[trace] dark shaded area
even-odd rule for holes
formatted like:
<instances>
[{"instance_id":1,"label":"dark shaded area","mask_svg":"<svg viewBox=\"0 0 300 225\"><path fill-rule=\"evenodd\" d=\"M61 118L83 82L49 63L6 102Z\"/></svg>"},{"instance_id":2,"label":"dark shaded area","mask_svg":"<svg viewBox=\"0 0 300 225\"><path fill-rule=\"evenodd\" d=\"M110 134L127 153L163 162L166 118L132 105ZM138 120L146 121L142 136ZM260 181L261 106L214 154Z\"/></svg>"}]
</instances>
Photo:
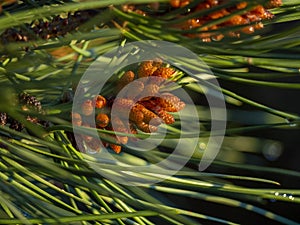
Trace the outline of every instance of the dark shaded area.
<instances>
[{"instance_id":1,"label":"dark shaded area","mask_svg":"<svg viewBox=\"0 0 300 225\"><path fill-rule=\"evenodd\" d=\"M221 81L221 86L226 89L233 90L240 95L274 108L284 111L292 113L300 114L300 106L298 97L300 96L300 90L293 90L253 86ZM299 128L291 129L276 129L274 128L244 133L244 135L275 140L281 142L283 147L283 153L276 161L265 161L264 166L287 169L296 171L300 171L300 133ZM215 204L199 201L190 200L204 213L217 215L223 218L228 218L235 222L239 222L242 224L280 224L253 213L237 208L220 206ZM211 166L207 171L215 172L258 177L276 180L281 183L281 188L292 188L299 189L300 181L299 177L280 175L273 173L253 173L253 171L245 171L235 168L227 168L215 166ZM269 201L264 204L253 204L279 214L300 223L300 206L293 204L293 205L286 202L269 202ZM254 110L253 107L246 105L241 107L241 109ZM244 183L244 185L251 187L251 183ZM203 224L216 224L205 221ZM256 165L255 161L249 163ZM265 188L267 186L263 185L261 186ZM292 193L287 193L288 195Z\"/></svg>"},{"instance_id":2,"label":"dark shaded area","mask_svg":"<svg viewBox=\"0 0 300 225\"><path fill-rule=\"evenodd\" d=\"M233 90L240 95L250 99L274 108L280 110L296 114L300 114L300 106L298 96L300 96L300 90L295 90L272 88L252 86L248 85L234 84L226 82L221 82L221 86ZM300 171L299 161L300 157L300 133L299 128L296 127L295 129L272 129L260 130L252 132L247 133L247 135L252 136L276 140L280 141L283 145L284 149L283 154L276 161L270 162L269 166L277 167L299 171ZM254 108L247 105L240 107L243 109L252 109Z\"/></svg>"}]
</instances>

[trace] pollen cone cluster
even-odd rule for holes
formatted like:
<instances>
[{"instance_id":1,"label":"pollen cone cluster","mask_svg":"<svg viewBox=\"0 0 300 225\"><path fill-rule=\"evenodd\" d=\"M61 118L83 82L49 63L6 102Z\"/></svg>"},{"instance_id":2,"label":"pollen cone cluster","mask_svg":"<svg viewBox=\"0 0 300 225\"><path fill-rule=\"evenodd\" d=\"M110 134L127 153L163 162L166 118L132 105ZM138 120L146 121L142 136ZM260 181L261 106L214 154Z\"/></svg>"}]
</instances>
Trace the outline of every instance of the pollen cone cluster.
<instances>
[{"instance_id":1,"label":"pollen cone cluster","mask_svg":"<svg viewBox=\"0 0 300 225\"><path fill-rule=\"evenodd\" d=\"M25 112L38 113L43 113L41 103L37 98L28 94L23 92L18 97L18 98L15 103L14 103L18 109ZM21 131L24 129L24 125L22 123L15 119L11 117L5 112L0 112L0 125L5 126L3 125L7 125L12 129L13 129L17 131ZM28 115L26 117L27 121L34 123L38 123L42 125L47 125L45 121L40 120L36 117Z\"/></svg>"},{"instance_id":2,"label":"pollen cone cluster","mask_svg":"<svg viewBox=\"0 0 300 225\"><path fill-rule=\"evenodd\" d=\"M40 20L29 24L25 24L21 27L17 28L8 28L2 33L0 37L0 43L5 44L12 42L24 42L36 40L41 39L45 39L45 40L58 37L63 36L77 29L81 24L85 22L93 16L94 12L86 10L87 11L78 11L72 14L70 12L66 17L56 16L51 19L52 20L46 21Z\"/></svg>"},{"instance_id":3,"label":"pollen cone cluster","mask_svg":"<svg viewBox=\"0 0 300 225\"><path fill-rule=\"evenodd\" d=\"M265 6L259 5L249 6L247 2L239 2L233 7L227 8L225 4L229 1L215 0L205 0L195 6L191 9L190 13L200 12L204 10L212 9L223 5L225 6L220 9L206 15L200 17L188 19L178 26L184 30L189 30L199 28L199 32L186 34L188 36L194 38L201 38L205 42L209 42L212 40L221 40L224 36L239 37L242 33L247 34L253 33L256 29L262 29L264 26L262 20L273 18L273 14L267 9L278 7L282 4L281 0L272 0L268 2ZM186 6L192 2L192 0L171 0L170 3L173 8L177 8ZM235 29L228 32L222 33L217 29L228 27L232 27L235 26L241 26L241 29ZM212 25L208 25L212 22L217 19L226 18L224 17L229 17L220 23Z\"/></svg>"},{"instance_id":4,"label":"pollen cone cluster","mask_svg":"<svg viewBox=\"0 0 300 225\"><path fill-rule=\"evenodd\" d=\"M148 5L148 9L152 9L150 13L144 11L139 6L132 4L123 6L122 10L126 12L133 12L145 16L152 16L158 18L165 13L171 12L179 8L185 7L184 13L177 15L178 19L182 19L183 22L174 25L175 27L185 31L184 35L191 38L200 38L203 42L218 41L226 37L239 37L243 34L250 34L264 27L262 21L273 18L273 14L268 10L270 9L278 7L282 5L282 0L269 0L264 6L254 1L253 2L239 1L234 5L230 4L228 7L230 1L220 0L204 0L197 3L193 0L170 0L168 9L162 14L163 9L159 9L159 3ZM199 13L199 16L195 15L192 19L190 15Z\"/></svg>"},{"instance_id":5,"label":"pollen cone cluster","mask_svg":"<svg viewBox=\"0 0 300 225\"><path fill-rule=\"evenodd\" d=\"M157 131L159 125L163 123L167 124L171 124L175 122L174 116L170 113L178 112L185 107L185 103L178 97L167 91L160 91L161 87L165 87L171 77L176 74L176 70L172 68L163 66L162 61L146 61L141 63L135 71L126 71L118 81L116 85L116 89L114 95L107 98L103 96L99 95L93 100L87 100L82 104L80 113L72 113L73 124L79 126L90 126L84 123L84 117L90 116L95 108L95 113L96 128L117 132L119 135L106 135L111 142L102 141L106 147L107 145L117 153L121 153L121 146L131 141L137 140L133 136L127 134L136 134L139 132L152 133ZM100 151L101 148L99 139L82 135L82 140L84 144L94 151ZM121 133L125 135L120 135Z\"/></svg>"}]
</instances>

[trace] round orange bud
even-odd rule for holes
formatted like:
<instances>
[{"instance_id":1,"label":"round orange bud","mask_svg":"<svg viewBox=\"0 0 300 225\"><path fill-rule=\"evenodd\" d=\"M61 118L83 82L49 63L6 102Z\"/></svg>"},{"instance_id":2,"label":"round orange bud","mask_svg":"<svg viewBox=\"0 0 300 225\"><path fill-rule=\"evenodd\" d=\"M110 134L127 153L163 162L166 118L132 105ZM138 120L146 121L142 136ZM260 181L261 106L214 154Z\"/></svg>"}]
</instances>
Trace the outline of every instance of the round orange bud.
<instances>
[{"instance_id":1,"label":"round orange bud","mask_svg":"<svg viewBox=\"0 0 300 225\"><path fill-rule=\"evenodd\" d=\"M72 124L76 126L81 126L82 124L82 119L80 114L78 113L72 113Z\"/></svg>"},{"instance_id":2,"label":"round orange bud","mask_svg":"<svg viewBox=\"0 0 300 225\"><path fill-rule=\"evenodd\" d=\"M92 153L100 152L101 148L101 144L100 140L96 138L92 138L89 142L86 142L86 145L91 149L87 152Z\"/></svg>"},{"instance_id":3,"label":"round orange bud","mask_svg":"<svg viewBox=\"0 0 300 225\"><path fill-rule=\"evenodd\" d=\"M135 76L134 72L130 71L126 71L122 77L120 78L119 83L125 86L126 85L133 81Z\"/></svg>"},{"instance_id":4,"label":"round orange bud","mask_svg":"<svg viewBox=\"0 0 300 225\"><path fill-rule=\"evenodd\" d=\"M179 0L171 0L170 3L171 6L175 8L181 7L180 6L181 1Z\"/></svg>"},{"instance_id":5,"label":"round orange bud","mask_svg":"<svg viewBox=\"0 0 300 225\"><path fill-rule=\"evenodd\" d=\"M166 79L172 77L173 74L174 76L175 70L173 68L167 67L160 67L162 68L158 68L152 75L154 76L158 76Z\"/></svg>"},{"instance_id":6,"label":"round orange bud","mask_svg":"<svg viewBox=\"0 0 300 225\"><path fill-rule=\"evenodd\" d=\"M130 89L129 87L126 93L126 97L129 99L135 99L144 89L144 83L142 81L136 80L130 84Z\"/></svg>"},{"instance_id":7,"label":"round orange bud","mask_svg":"<svg viewBox=\"0 0 300 225\"><path fill-rule=\"evenodd\" d=\"M120 145L112 144L111 142L110 147L115 153L119 154L121 151L121 146Z\"/></svg>"},{"instance_id":8,"label":"round orange bud","mask_svg":"<svg viewBox=\"0 0 300 225\"><path fill-rule=\"evenodd\" d=\"M88 142L92 141L93 137L92 136L82 135L81 136L85 143L90 143Z\"/></svg>"},{"instance_id":9,"label":"round orange bud","mask_svg":"<svg viewBox=\"0 0 300 225\"><path fill-rule=\"evenodd\" d=\"M82 105L81 107L82 113L83 115L88 116L92 114L94 109L93 104L94 103L90 100L86 100Z\"/></svg>"},{"instance_id":10,"label":"round orange bud","mask_svg":"<svg viewBox=\"0 0 300 225\"><path fill-rule=\"evenodd\" d=\"M144 117L144 113L136 107L133 107L130 112L129 117L130 120L136 123L141 122L143 121Z\"/></svg>"},{"instance_id":11,"label":"round orange bud","mask_svg":"<svg viewBox=\"0 0 300 225\"><path fill-rule=\"evenodd\" d=\"M246 2L241 2L237 4L236 7L238 9L242 9L247 7L248 3Z\"/></svg>"},{"instance_id":12,"label":"round orange bud","mask_svg":"<svg viewBox=\"0 0 300 225\"><path fill-rule=\"evenodd\" d=\"M128 142L128 137L126 136L116 136L117 139L119 143L123 144L127 144Z\"/></svg>"},{"instance_id":13,"label":"round orange bud","mask_svg":"<svg viewBox=\"0 0 300 225\"><path fill-rule=\"evenodd\" d=\"M139 129L144 132L147 133L149 133L156 132L158 128L156 127L158 126L155 126L148 124L144 122L140 122L142 123L137 123L136 125L138 128Z\"/></svg>"},{"instance_id":14,"label":"round orange bud","mask_svg":"<svg viewBox=\"0 0 300 225\"><path fill-rule=\"evenodd\" d=\"M155 93L156 95L159 91L159 89L160 87L156 84L151 83L146 85L145 84L143 92L139 94L141 95L140 96L143 98L155 96Z\"/></svg>"},{"instance_id":15,"label":"round orange bud","mask_svg":"<svg viewBox=\"0 0 300 225\"><path fill-rule=\"evenodd\" d=\"M102 95L98 95L96 98L95 105L96 108L100 109L105 107L107 102L107 101Z\"/></svg>"},{"instance_id":16,"label":"round orange bud","mask_svg":"<svg viewBox=\"0 0 300 225\"><path fill-rule=\"evenodd\" d=\"M96 125L98 128L102 128L106 127L109 123L110 120L109 119L108 115L103 113L99 113L96 117Z\"/></svg>"},{"instance_id":17,"label":"round orange bud","mask_svg":"<svg viewBox=\"0 0 300 225\"><path fill-rule=\"evenodd\" d=\"M139 67L137 72L138 78L147 77L152 75L157 68L158 67L153 66L152 61L145 61L141 63Z\"/></svg>"}]
</instances>

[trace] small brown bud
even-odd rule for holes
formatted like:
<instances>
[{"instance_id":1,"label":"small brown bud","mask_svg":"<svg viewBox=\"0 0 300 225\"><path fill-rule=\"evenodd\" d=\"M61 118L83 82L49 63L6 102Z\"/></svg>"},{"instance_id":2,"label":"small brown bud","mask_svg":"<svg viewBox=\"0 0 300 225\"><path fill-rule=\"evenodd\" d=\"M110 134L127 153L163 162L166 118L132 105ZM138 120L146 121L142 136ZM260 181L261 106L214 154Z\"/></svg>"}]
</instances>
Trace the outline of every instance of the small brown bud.
<instances>
[{"instance_id":1,"label":"small brown bud","mask_svg":"<svg viewBox=\"0 0 300 225\"><path fill-rule=\"evenodd\" d=\"M127 144L128 142L128 137L126 136L116 136L117 139L119 143L123 144Z\"/></svg>"},{"instance_id":2,"label":"small brown bud","mask_svg":"<svg viewBox=\"0 0 300 225\"><path fill-rule=\"evenodd\" d=\"M93 102L91 100L88 100L84 101L84 102L81 107L82 113L83 115L88 116L92 114L94 109Z\"/></svg>"},{"instance_id":3,"label":"small brown bud","mask_svg":"<svg viewBox=\"0 0 300 225\"><path fill-rule=\"evenodd\" d=\"M239 15L234 15L236 16L231 17L228 22L233 25L239 25L244 23L244 18L243 17Z\"/></svg>"},{"instance_id":4,"label":"small brown bud","mask_svg":"<svg viewBox=\"0 0 300 225\"><path fill-rule=\"evenodd\" d=\"M126 128L124 123L123 122L120 118L115 116L113 119L112 117L113 121L113 130L117 132L128 133L128 129ZM128 137L126 136L120 136L116 135L116 137L119 143L124 144L126 144L128 141Z\"/></svg>"},{"instance_id":5,"label":"small brown bud","mask_svg":"<svg viewBox=\"0 0 300 225\"><path fill-rule=\"evenodd\" d=\"M158 128L156 126L150 125L144 122L140 122L142 123L138 123L136 124L138 128L139 129L144 132L147 133L149 133L156 132Z\"/></svg>"},{"instance_id":6,"label":"small brown bud","mask_svg":"<svg viewBox=\"0 0 300 225\"><path fill-rule=\"evenodd\" d=\"M142 122L144 118L144 116L143 112L136 107L133 107L130 112L129 117L130 120L136 123Z\"/></svg>"},{"instance_id":7,"label":"small brown bud","mask_svg":"<svg viewBox=\"0 0 300 225\"><path fill-rule=\"evenodd\" d=\"M123 76L119 79L119 83L125 86L126 85L133 81L135 76L134 72L130 71L126 71Z\"/></svg>"},{"instance_id":8,"label":"small brown bud","mask_svg":"<svg viewBox=\"0 0 300 225\"><path fill-rule=\"evenodd\" d=\"M117 93L123 89L123 88L134 80L135 76L135 74L131 71L126 71L120 79L118 80L116 89L116 93Z\"/></svg>"},{"instance_id":9,"label":"small brown bud","mask_svg":"<svg viewBox=\"0 0 300 225\"><path fill-rule=\"evenodd\" d=\"M92 151L92 153L99 152L100 152L101 148L101 143L99 139L97 138L93 138L88 142L86 142L86 144Z\"/></svg>"},{"instance_id":10,"label":"small brown bud","mask_svg":"<svg viewBox=\"0 0 300 225\"><path fill-rule=\"evenodd\" d=\"M129 110L133 107L134 103L134 101L130 99L124 98L116 98L113 104L113 107L116 107L116 109L124 110L125 109Z\"/></svg>"},{"instance_id":11,"label":"small brown bud","mask_svg":"<svg viewBox=\"0 0 300 225\"><path fill-rule=\"evenodd\" d=\"M152 61L144 61L146 62L142 62L138 69L137 73L138 77L138 78L151 76L157 68L153 66Z\"/></svg>"},{"instance_id":12,"label":"small brown bud","mask_svg":"<svg viewBox=\"0 0 300 225\"><path fill-rule=\"evenodd\" d=\"M129 122L131 123L129 125L131 134L137 134L138 133L133 123Z\"/></svg>"},{"instance_id":13,"label":"small brown bud","mask_svg":"<svg viewBox=\"0 0 300 225\"><path fill-rule=\"evenodd\" d=\"M247 7L248 3L246 2L239 2L241 3L237 3L236 8L238 9L242 9Z\"/></svg>"},{"instance_id":14,"label":"small brown bud","mask_svg":"<svg viewBox=\"0 0 300 225\"><path fill-rule=\"evenodd\" d=\"M163 60L159 58L155 58L154 60L153 58L152 64L153 66L158 68L162 66L163 62Z\"/></svg>"},{"instance_id":15,"label":"small brown bud","mask_svg":"<svg viewBox=\"0 0 300 225\"><path fill-rule=\"evenodd\" d=\"M103 113L99 113L96 117L96 125L98 128L102 128L106 127L109 123L110 120L109 119L108 115Z\"/></svg>"},{"instance_id":16,"label":"small brown bud","mask_svg":"<svg viewBox=\"0 0 300 225\"><path fill-rule=\"evenodd\" d=\"M82 124L82 118L80 114L78 113L72 113L72 124L76 126L81 126Z\"/></svg>"},{"instance_id":17,"label":"small brown bud","mask_svg":"<svg viewBox=\"0 0 300 225\"><path fill-rule=\"evenodd\" d=\"M180 2L182 1L178 0L170 0L170 5L175 8L176 8L180 7Z\"/></svg>"},{"instance_id":18,"label":"small brown bud","mask_svg":"<svg viewBox=\"0 0 300 225\"><path fill-rule=\"evenodd\" d=\"M95 100L95 107L99 109L104 108L106 106L107 102L107 100L102 95L98 95Z\"/></svg>"},{"instance_id":19,"label":"small brown bud","mask_svg":"<svg viewBox=\"0 0 300 225\"><path fill-rule=\"evenodd\" d=\"M267 3L266 8L271 9L269 8L274 8L278 7L282 5L282 0L271 0Z\"/></svg>"},{"instance_id":20,"label":"small brown bud","mask_svg":"<svg viewBox=\"0 0 300 225\"><path fill-rule=\"evenodd\" d=\"M160 118L153 112L146 108L144 105L137 103L135 106L137 109L138 110L142 112L143 114L143 118L144 116L143 121L146 123L152 122L150 123L153 125L157 126L162 123L161 122Z\"/></svg>"},{"instance_id":21,"label":"small brown bud","mask_svg":"<svg viewBox=\"0 0 300 225\"><path fill-rule=\"evenodd\" d=\"M176 121L175 120L173 116L162 109L160 109L156 111L157 115L167 124L172 124Z\"/></svg>"},{"instance_id":22,"label":"small brown bud","mask_svg":"<svg viewBox=\"0 0 300 225\"><path fill-rule=\"evenodd\" d=\"M81 135L82 139L87 143L91 141L93 138L93 137L85 135Z\"/></svg>"},{"instance_id":23,"label":"small brown bud","mask_svg":"<svg viewBox=\"0 0 300 225\"><path fill-rule=\"evenodd\" d=\"M138 134L138 132L135 126L131 121L129 124L130 133L133 134ZM135 137L130 137L128 138L132 141L136 141L139 139Z\"/></svg>"},{"instance_id":24,"label":"small brown bud","mask_svg":"<svg viewBox=\"0 0 300 225\"><path fill-rule=\"evenodd\" d=\"M168 67L160 67L162 68L158 68L152 75L152 76L156 76L161 77L167 79L171 77L172 77L175 72L176 71L172 68Z\"/></svg>"},{"instance_id":25,"label":"small brown bud","mask_svg":"<svg viewBox=\"0 0 300 225\"><path fill-rule=\"evenodd\" d=\"M167 124L171 124L175 122L175 120L173 116L165 111L158 105L157 106L154 102L148 101L144 101L146 102L142 102L141 104L153 112Z\"/></svg>"},{"instance_id":26,"label":"small brown bud","mask_svg":"<svg viewBox=\"0 0 300 225\"><path fill-rule=\"evenodd\" d=\"M140 98L145 98L155 96L159 91L159 86L157 84L151 83L146 85L145 85L144 89L142 93L139 94Z\"/></svg>"},{"instance_id":27,"label":"small brown bud","mask_svg":"<svg viewBox=\"0 0 300 225\"><path fill-rule=\"evenodd\" d=\"M185 7L184 6L189 4L191 0L170 0L170 5L175 8L181 7Z\"/></svg>"},{"instance_id":28,"label":"small brown bud","mask_svg":"<svg viewBox=\"0 0 300 225\"><path fill-rule=\"evenodd\" d=\"M110 143L109 145L112 150L116 153L119 154L121 151L121 146L119 145L114 144Z\"/></svg>"},{"instance_id":29,"label":"small brown bud","mask_svg":"<svg viewBox=\"0 0 300 225\"><path fill-rule=\"evenodd\" d=\"M166 111L169 112L177 112L181 110L185 107L185 103L181 101L178 97L172 94L168 93L169 94L162 94L161 97L158 97L151 99L155 103L153 104L158 105Z\"/></svg>"},{"instance_id":30,"label":"small brown bud","mask_svg":"<svg viewBox=\"0 0 300 225\"><path fill-rule=\"evenodd\" d=\"M136 80L135 81L131 83L126 93L126 98L131 99L135 99L144 89L144 83L142 81Z\"/></svg>"}]
</instances>

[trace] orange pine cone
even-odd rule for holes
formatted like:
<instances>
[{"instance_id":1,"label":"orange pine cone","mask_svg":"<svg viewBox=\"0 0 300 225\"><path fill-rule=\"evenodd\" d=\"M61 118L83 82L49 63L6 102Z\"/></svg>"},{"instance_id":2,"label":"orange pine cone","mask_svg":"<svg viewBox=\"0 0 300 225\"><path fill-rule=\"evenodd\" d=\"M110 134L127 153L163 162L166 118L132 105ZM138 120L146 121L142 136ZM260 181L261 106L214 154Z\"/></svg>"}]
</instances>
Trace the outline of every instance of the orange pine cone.
<instances>
[{"instance_id":1,"label":"orange pine cone","mask_svg":"<svg viewBox=\"0 0 300 225\"><path fill-rule=\"evenodd\" d=\"M157 67L158 68L162 66L163 62L163 60L159 58L156 58L152 60L152 65L153 67Z\"/></svg>"},{"instance_id":2,"label":"orange pine cone","mask_svg":"<svg viewBox=\"0 0 300 225\"><path fill-rule=\"evenodd\" d=\"M146 98L154 96L159 92L159 88L160 88L157 84L153 83L149 83L151 84L146 84L142 93L140 93L141 98Z\"/></svg>"},{"instance_id":3,"label":"orange pine cone","mask_svg":"<svg viewBox=\"0 0 300 225\"><path fill-rule=\"evenodd\" d=\"M118 132L127 133L128 133L128 129L125 126L125 125L122 120L118 117L111 118L114 120L113 123L114 128L113 126L114 131ZM126 144L128 141L128 137L126 136L120 136L116 135L116 138L118 142L122 144Z\"/></svg>"},{"instance_id":4,"label":"orange pine cone","mask_svg":"<svg viewBox=\"0 0 300 225\"><path fill-rule=\"evenodd\" d=\"M112 150L116 153L119 154L121 151L122 147L119 145L114 144L110 143L109 145Z\"/></svg>"},{"instance_id":5,"label":"orange pine cone","mask_svg":"<svg viewBox=\"0 0 300 225\"><path fill-rule=\"evenodd\" d=\"M150 125L144 122L140 122L142 123L137 123L136 125L138 128L139 129L144 132L147 133L149 133L156 132L158 128L156 126Z\"/></svg>"},{"instance_id":6,"label":"orange pine cone","mask_svg":"<svg viewBox=\"0 0 300 225\"><path fill-rule=\"evenodd\" d=\"M131 134L137 134L138 133L133 123L131 121L129 124L129 129L130 127Z\"/></svg>"},{"instance_id":7,"label":"orange pine cone","mask_svg":"<svg viewBox=\"0 0 300 225\"><path fill-rule=\"evenodd\" d=\"M99 139L97 138L93 138L88 142L86 142L86 145L90 148L95 152L100 152L101 148L101 143Z\"/></svg>"},{"instance_id":8,"label":"orange pine cone","mask_svg":"<svg viewBox=\"0 0 300 225\"><path fill-rule=\"evenodd\" d=\"M148 101L141 102L142 105L153 112L167 124L171 124L175 122L175 120L173 116L165 111L163 108L157 105L153 102L149 101Z\"/></svg>"},{"instance_id":9,"label":"orange pine cone","mask_svg":"<svg viewBox=\"0 0 300 225\"><path fill-rule=\"evenodd\" d=\"M152 125L159 126L157 125L161 124L161 121L158 115L157 115L153 112L145 107L144 105L137 103L135 106L137 109L138 110L142 112L143 114L143 122L147 123L151 122Z\"/></svg>"},{"instance_id":10,"label":"orange pine cone","mask_svg":"<svg viewBox=\"0 0 300 225\"><path fill-rule=\"evenodd\" d=\"M173 116L162 109L157 109L156 112L159 117L167 124L172 124L176 121L175 120Z\"/></svg>"},{"instance_id":11,"label":"orange pine cone","mask_svg":"<svg viewBox=\"0 0 300 225\"><path fill-rule=\"evenodd\" d=\"M116 109L125 110L123 109L130 110L132 108L135 103L132 99L122 98L119 98L115 99L115 100L113 104L114 107L116 107Z\"/></svg>"},{"instance_id":12,"label":"orange pine cone","mask_svg":"<svg viewBox=\"0 0 300 225\"><path fill-rule=\"evenodd\" d=\"M138 132L135 126L131 121L129 124L130 133L133 134L138 134ZM137 141L138 139L134 137L130 137L128 138L132 141Z\"/></svg>"},{"instance_id":13,"label":"orange pine cone","mask_svg":"<svg viewBox=\"0 0 300 225\"><path fill-rule=\"evenodd\" d=\"M205 24L209 24L213 20L221 18L229 15L237 10L242 10L248 6L248 2L240 2L235 5L235 7L221 9L202 17L198 18L193 18L188 20L182 24L178 25L181 29L186 30L192 29L196 28L200 26L204 26L200 31L213 31L226 26L246 25L251 23L255 23L235 31L231 31L225 34L218 33L214 32L208 33L209 32L203 33L194 33L186 34L186 36L193 38L201 38L203 42L208 42L212 40L221 40L225 35L233 37L239 37L241 33L249 34L254 32L257 29L262 29L263 25L262 20L273 18L273 14L266 9L282 6L282 0L270 0L265 6L261 5L257 5L247 12L241 15L235 15L226 21L219 24L205 26ZM191 9L192 13L203 10L206 10L222 4L225 2L223 1L211 0L201 1L195 8ZM192 1L176 0L170 0L170 5L176 8L182 7L186 4L190 3Z\"/></svg>"},{"instance_id":14,"label":"orange pine cone","mask_svg":"<svg viewBox=\"0 0 300 225\"><path fill-rule=\"evenodd\" d=\"M271 0L266 4L266 8L270 9L273 8L280 7L282 4L282 0Z\"/></svg>"},{"instance_id":15,"label":"orange pine cone","mask_svg":"<svg viewBox=\"0 0 300 225\"><path fill-rule=\"evenodd\" d=\"M110 120L107 114L101 113L99 113L96 117L96 124L97 128L104 128L108 125Z\"/></svg>"},{"instance_id":16,"label":"orange pine cone","mask_svg":"<svg viewBox=\"0 0 300 225\"><path fill-rule=\"evenodd\" d=\"M187 5L192 1L190 0L170 0L170 5L175 8L182 7L183 7Z\"/></svg>"},{"instance_id":17,"label":"orange pine cone","mask_svg":"<svg viewBox=\"0 0 300 225\"><path fill-rule=\"evenodd\" d=\"M177 112L181 110L185 107L185 103L181 101L178 97L171 94L167 95L166 94L160 97L155 97L151 99L154 105L157 105L164 109L165 111L170 112Z\"/></svg>"},{"instance_id":18,"label":"orange pine cone","mask_svg":"<svg viewBox=\"0 0 300 225\"><path fill-rule=\"evenodd\" d=\"M126 98L131 99L135 99L142 91L143 93L144 87L144 83L142 81L136 80L135 81L131 83L129 88L128 89L126 93Z\"/></svg>"},{"instance_id":19,"label":"orange pine cone","mask_svg":"<svg viewBox=\"0 0 300 225\"><path fill-rule=\"evenodd\" d=\"M139 108L135 106L131 109L130 113L129 118L132 122L137 123L142 122L144 119L144 113L139 109L137 109Z\"/></svg>"},{"instance_id":20,"label":"orange pine cone","mask_svg":"<svg viewBox=\"0 0 300 225\"><path fill-rule=\"evenodd\" d=\"M146 77L150 76L154 73L157 68L156 66L153 66L153 62L151 61L144 61L146 62L142 62L139 67L137 72L138 78Z\"/></svg>"},{"instance_id":21,"label":"orange pine cone","mask_svg":"<svg viewBox=\"0 0 300 225\"><path fill-rule=\"evenodd\" d=\"M126 85L134 80L135 76L135 75L133 71L126 71L123 76L119 79L119 83L122 84Z\"/></svg>"},{"instance_id":22,"label":"orange pine cone","mask_svg":"<svg viewBox=\"0 0 300 225\"><path fill-rule=\"evenodd\" d=\"M107 101L102 95L98 95L95 100L95 107L99 109L100 109L105 107L107 103Z\"/></svg>"},{"instance_id":23,"label":"orange pine cone","mask_svg":"<svg viewBox=\"0 0 300 225\"><path fill-rule=\"evenodd\" d=\"M72 115L72 121L73 125L77 126L81 126L82 124L82 118L80 114L78 113L72 113L71 117Z\"/></svg>"},{"instance_id":24,"label":"orange pine cone","mask_svg":"<svg viewBox=\"0 0 300 225\"><path fill-rule=\"evenodd\" d=\"M94 109L93 102L91 100L88 100L84 101L84 102L81 107L82 114L86 116L87 116L91 115Z\"/></svg>"},{"instance_id":25,"label":"orange pine cone","mask_svg":"<svg viewBox=\"0 0 300 225\"><path fill-rule=\"evenodd\" d=\"M118 81L117 86L117 91L119 91L125 87L127 85L134 80L135 76L134 72L130 71L126 71L123 75Z\"/></svg>"},{"instance_id":26,"label":"orange pine cone","mask_svg":"<svg viewBox=\"0 0 300 225\"><path fill-rule=\"evenodd\" d=\"M152 76L156 76L161 77L166 79L170 78L174 75L175 71L175 69L167 67L161 67L157 69L152 75Z\"/></svg>"},{"instance_id":27,"label":"orange pine cone","mask_svg":"<svg viewBox=\"0 0 300 225\"><path fill-rule=\"evenodd\" d=\"M246 2L239 2L241 3L237 3L236 8L239 9L243 9L247 7L248 3Z\"/></svg>"}]
</instances>

